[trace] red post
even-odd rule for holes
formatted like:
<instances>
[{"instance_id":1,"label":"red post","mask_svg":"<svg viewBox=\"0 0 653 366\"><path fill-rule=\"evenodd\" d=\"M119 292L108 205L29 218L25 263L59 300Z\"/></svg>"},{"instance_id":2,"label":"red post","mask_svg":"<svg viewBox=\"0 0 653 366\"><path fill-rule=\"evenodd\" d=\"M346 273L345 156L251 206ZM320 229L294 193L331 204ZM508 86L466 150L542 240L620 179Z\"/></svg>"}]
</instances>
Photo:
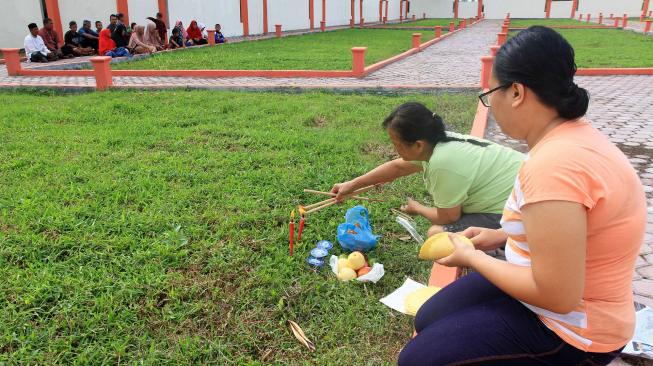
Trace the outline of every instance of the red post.
<instances>
[{"instance_id":1,"label":"red post","mask_svg":"<svg viewBox=\"0 0 653 366\"><path fill-rule=\"evenodd\" d=\"M477 19L481 19L482 18L483 10L483 0L478 0L477 15Z\"/></svg>"},{"instance_id":2,"label":"red post","mask_svg":"<svg viewBox=\"0 0 653 366\"><path fill-rule=\"evenodd\" d=\"M464 23L464 21L462 20L460 20L458 26L459 29L463 29L465 28Z\"/></svg>"},{"instance_id":3,"label":"red post","mask_svg":"<svg viewBox=\"0 0 653 366\"><path fill-rule=\"evenodd\" d=\"M360 26L362 27L364 26L364 22L363 5L363 0L359 0L359 13Z\"/></svg>"},{"instance_id":4,"label":"red post","mask_svg":"<svg viewBox=\"0 0 653 366\"><path fill-rule=\"evenodd\" d=\"M412 48L419 50L420 49L421 39L421 33L413 33L412 36Z\"/></svg>"},{"instance_id":5,"label":"red post","mask_svg":"<svg viewBox=\"0 0 653 366\"><path fill-rule=\"evenodd\" d=\"M500 48L500 46L496 45L494 45L490 47L491 54L492 56L496 56L497 53Z\"/></svg>"},{"instance_id":6,"label":"red post","mask_svg":"<svg viewBox=\"0 0 653 366\"><path fill-rule=\"evenodd\" d=\"M551 6L551 1L553 0L546 0L546 6L545 4L546 12L546 16L545 16L547 19L550 18Z\"/></svg>"},{"instance_id":7,"label":"red post","mask_svg":"<svg viewBox=\"0 0 653 366\"><path fill-rule=\"evenodd\" d=\"M575 18L575 13L578 7L578 0L573 0L572 5L571 14L570 18L573 19Z\"/></svg>"},{"instance_id":8,"label":"red post","mask_svg":"<svg viewBox=\"0 0 653 366\"><path fill-rule=\"evenodd\" d=\"M275 34L277 38L280 38L282 33L282 25L280 24L275 24Z\"/></svg>"},{"instance_id":9,"label":"red post","mask_svg":"<svg viewBox=\"0 0 653 366\"><path fill-rule=\"evenodd\" d=\"M125 24L130 24L129 21L129 11L128 0L116 0L116 5L117 13L122 13L124 16L125 21L124 19Z\"/></svg>"},{"instance_id":10,"label":"red post","mask_svg":"<svg viewBox=\"0 0 653 366\"><path fill-rule=\"evenodd\" d=\"M90 59L92 64L96 81L96 90L103 91L112 86L113 86L111 70L110 63L112 58L108 56L97 56Z\"/></svg>"},{"instance_id":11,"label":"red post","mask_svg":"<svg viewBox=\"0 0 653 366\"><path fill-rule=\"evenodd\" d=\"M481 88L485 90L489 88L489 82L493 63L494 57L495 56L482 56L481 59L482 63L481 76Z\"/></svg>"},{"instance_id":12,"label":"red post","mask_svg":"<svg viewBox=\"0 0 653 366\"><path fill-rule=\"evenodd\" d=\"M651 20L646 20L645 23L644 33L647 33L651 31L651 24L653 21Z\"/></svg>"},{"instance_id":13,"label":"red post","mask_svg":"<svg viewBox=\"0 0 653 366\"><path fill-rule=\"evenodd\" d=\"M170 24L168 16L168 7L167 0L158 0L158 12L162 13L163 19L168 25Z\"/></svg>"},{"instance_id":14,"label":"red post","mask_svg":"<svg viewBox=\"0 0 653 366\"><path fill-rule=\"evenodd\" d=\"M6 48L1 50L5 59L5 64L7 68L7 72L9 76L19 76L21 69L19 49L17 48Z\"/></svg>"},{"instance_id":15,"label":"red post","mask_svg":"<svg viewBox=\"0 0 653 366\"><path fill-rule=\"evenodd\" d=\"M459 10L459 0L454 0L454 19L456 19L458 18Z\"/></svg>"},{"instance_id":16,"label":"red post","mask_svg":"<svg viewBox=\"0 0 653 366\"><path fill-rule=\"evenodd\" d=\"M245 37L249 36L249 32L248 13L248 0L240 0L240 20L243 25L243 36Z\"/></svg>"},{"instance_id":17,"label":"red post","mask_svg":"<svg viewBox=\"0 0 653 366\"><path fill-rule=\"evenodd\" d=\"M648 12L650 17L650 13L648 9L649 7L650 0L644 0L643 6L642 9L642 15L645 17Z\"/></svg>"},{"instance_id":18,"label":"red post","mask_svg":"<svg viewBox=\"0 0 653 366\"><path fill-rule=\"evenodd\" d=\"M615 17L614 20L614 26L615 28L619 27L619 18Z\"/></svg>"},{"instance_id":19,"label":"red post","mask_svg":"<svg viewBox=\"0 0 653 366\"><path fill-rule=\"evenodd\" d=\"M599 19L598 23L602 25L603 23L603 15L601 12L599 15Z\"/></svg>"},{"instance_id":20,"label":"red post","mask_svg":"<svg viewBox=\"0 0 653 366\"><path fill-rule=\"evenodd\" d=\"M267 4L267 0L263 0L263 34L266 35L267 35L268 31L268 23Z\"/></svg>"},{"instance_id":21,"label":"red post","mask_svg":"<svg viewBox=\"0 0 653 366\"><path fill-rule=\"evenodd\" d=\"M322 19L320 19L326 23L326 0L322 0Z\"/></svg>"},{"instance_id":22,"label":"red post","mask_svg":"<svg viewBox=\"0 0 653 366\"><path fill-rule=\"evenodd\" d=\"M310 31L314 31L314 0L309 0L309 25Z\"/></svg>"},{"instance_id":23,"label":"red post","mask_svg":"<svg viewBox=\"0 0 653 366\"><path fill-rule=\"evenodd\" d=\"M400 22L403 22L403 9L404 1L402 0L400 0Z\"/></svg>"},{"instance_id":24,"label":"red post","mask_svg":"<svg viewBox=\"0 0 653 366\"><path fill-rule=\"evenodd\" d=\"M612 12L610 15L610 16L611 21L614 17L614 15Z\"/></svg>"},{"instance_id":25,"label":"red post","mask_svg":"<svg viewBox=\"0 0 653 366\"><path fill-rule=\"evenodd\" d=\"M579 19L577 20L582 21L582 18L583 14L581 14L583 13L579 14Z\"/></svg>"},{"instance_id":26,"label":"red post","mask_svg":"<svg viewBox=\"0 0 653 366\"><path fill-rule=\"evenodd\" d=\"M382 22L383 20L383 4L384 0L379 0L379 22Z\"/></svg>"},{"instance_id":27,"label":"red post","mask_svg":"<svg viewBox=\"0 0 653 366\"><path fill-rule=\"evenodd\" d=\"M320 28L322 32L324 32L326 28L326 23L323 19L321 22L320 20Z\"/></svg>"},{"instance_id":28,"label":"red post","mask_svg":"<svg viewBox=\"0 0 653 366\"><path fill-rule=\"evenodd\" d=\"M355 23L355 0L351 0L351 12L350 23L350 27L353 28Z\"/></svg>"},{"instance_id":29,"label":"red post","mask_svg":"<svg viewBox=\"0 0 653 366\"><path fill-rule=\"evenodd\" d=\"M450 22L449 28L449 32L453 32L455 29L455 24L452 20L452 22Z\"/></svg>"},{"instance_id":30,"label":"red post","mask_svg":"<svg viewBox=\"0 0 653 366\"><path fill-rule=\"evenodd\" d=\"M45 7L47 11L48 17L52 19L55 31L59 34L59 38L64 34L62 26L61 18L59 8L59 0L45 0Z\"/></svg>"},{"instance_id":31,"label":"red post","mask_svg":"<svg viewBox=\"0 0 653 366\"><path fill-rule=\"evenodd\" d=\"M355 76L361 78L364 76L365 62L365 54L367 47L352 47L351 50L353 58L352 61L352 70Z\"/></svg>"},{"instance_id":32,"label":"red post","mask_svg":"<svg viewBox=\"0 0 653 366\"><path fill-rule=\"evenodd\" d=\"M626 28L628 20L628 18L627 14L624 14L623 17L623 23L622 27L625 28Z\"/></svg>"},{"instance_id":33,"label":"red post","mask_svg":"<svg viewBox=\"0 0 653 366\"><path fill-rule=\"evenodd\" d=\"M500 46L504 44L507 38L507 33L499 33L497 34L498 38L497 44Z\"/></svg>"},{"instance_id":34,"label":"red post","mask_svg":"<svg viewBox=\"0 0 653 366\"><path fill-rule=\"evenodd\" d=\"M207 29L208 37L208 44L211 45L215 45L215 32L217 32L213 29Z\"/></svg>"},{"instance_id":35,"label":"red post","mask_svg":"<svg viewBox=\"0 0 653 366\"><path fill-rule=\"evenodd\" d=\"M586 16L586 22L588 22L589 24L591 17L591 16L592 15L588 14Z\"/></svg>"},{"instance_id":36,"label":"red post","mask_svg":"<svg viewBox=\"0 0 653 366\"><path fill-rule=\"evenodd\" d=\"M508 25L504 23L502 26L501 33L508 33L508 27L509 27Z\"/></svg>"},{"instance_id":37,"label":"red post","mask_svg":"<svg viewBox=\"0 0 653 366\"><path fill-rule=\"evenodd\" d=\"M440 38L442 34L442 27L440 26L435 26L435 38Z\"/></svg>"},{"instance_id":38,"label":"red post","mask_svg":"<svg viewBox=\"0 0 653 366\"><path fill-rule=\"evenodd\" d=\"M383 20L384 23L387 22L388 18L388 7L389 1L387 0L385 2L385 14Z\"/></svg>"}]
</instances>

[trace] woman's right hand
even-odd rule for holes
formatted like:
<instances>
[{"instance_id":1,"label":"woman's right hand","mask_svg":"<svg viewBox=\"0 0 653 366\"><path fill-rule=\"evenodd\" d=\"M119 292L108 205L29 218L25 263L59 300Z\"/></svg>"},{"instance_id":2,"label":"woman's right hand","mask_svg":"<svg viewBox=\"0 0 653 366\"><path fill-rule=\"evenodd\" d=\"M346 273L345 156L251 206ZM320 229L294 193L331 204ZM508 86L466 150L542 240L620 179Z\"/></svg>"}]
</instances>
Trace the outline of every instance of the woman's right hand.
<instances>
[{"instance_id":1,"label":"woman's right hand","mask_svg":"<svg viewBox=\"0 0 653 366\"><path fill-rule=\"evenodd\" d=\"M508 237L506 233L502 230L498 230L478 227L470 227L458 234L460 234L470 239L476 248L484 251L488 251L496 249L504 245Z\"/></svg>"},{"instance_id":2,"label":"woman's right hand","mask_svg":"<svg viewBox=\"0 0 653 366\"><path fill-rule=\"evenodd\" d=\"M336 194L335 198L338 202L342 201L345 196L354 192L357 188L356 184L352 181L342 182L344 183L338 183L334 185L330 192Z\"/></svg>"}]
</instances>

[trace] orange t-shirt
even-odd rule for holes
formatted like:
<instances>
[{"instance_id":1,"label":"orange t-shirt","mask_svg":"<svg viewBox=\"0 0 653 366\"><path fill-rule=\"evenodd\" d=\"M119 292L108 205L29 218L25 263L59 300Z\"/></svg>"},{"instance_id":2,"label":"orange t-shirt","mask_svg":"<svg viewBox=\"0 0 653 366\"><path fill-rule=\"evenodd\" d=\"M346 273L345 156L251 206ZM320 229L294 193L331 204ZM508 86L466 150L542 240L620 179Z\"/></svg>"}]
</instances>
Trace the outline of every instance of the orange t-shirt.
<instances>
[{"instance_id":1,"label":"orange t-shirt","mask_svg":"<svg viewBox=\"0 0 653 366\"><path fill-rule=\"evenodd\" d=\"M524 266L531 266L527 234L521 221L521 209L524 205L550 200L577 202L587 207L587 241L584 290L582 300L573 312L566 314L558 314L528 304L524 304L538 315L545 324L566 342L581 350L592 352L611 352L623 346L632 338L635 321L632 292L632 279L635 262L644 238L646 222L646 202L641 182L625 155L603 135L584 119L564 123L551 130L531 151L519 171L511 196L507 202L503 213L502 226L509 237L506 247L506 257L509 262Z\"/></svg>"}]
</instances>

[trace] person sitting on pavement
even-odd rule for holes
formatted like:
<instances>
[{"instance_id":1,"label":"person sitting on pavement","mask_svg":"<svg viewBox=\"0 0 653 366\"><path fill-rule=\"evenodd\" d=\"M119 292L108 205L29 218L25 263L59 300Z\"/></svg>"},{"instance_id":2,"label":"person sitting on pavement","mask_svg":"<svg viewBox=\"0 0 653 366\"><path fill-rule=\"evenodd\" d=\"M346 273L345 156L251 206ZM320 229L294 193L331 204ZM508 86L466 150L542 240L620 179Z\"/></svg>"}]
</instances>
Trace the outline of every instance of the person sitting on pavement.
<instances>
[{"instance_id":1,"label":"person sitting on pavement","mask_svg":"<svg viewBox=\"0 0 653 366\"><path fill-rule=\"evenodd\" d=\"M511 191L518 170L524 158L523 154L504 146L471 136L446 131L442 118L420 103L410 102L398 106L382 123L400 158L385 163L365 174L347 182L334 185L331 192L337 194L337 200L359 188L375 184L393 181L401 177L419 173L423 176L425 186L432 198L434 207L427 207L410 198L401 209L407 214L424 216L432 225L428 232L429 237L443 231L450 232L458 232L473 226L492 228L500 228L501 213Z\"/></svg>"},{"instance_id":2,"label":"person sitting on pavement","mask_svg":"<svg viewBox=\"0 0 653 366\"><path fill-rule=\"evenodd\" d=\"M72 50L70 47L66 47L65 50L60 47L61 40L59 35L54 28L53 21L49 18L45 18L43 21L43 27L39 30L39 34L43 40L46 46L52 53L57 58L69 58L74 57L72 54Z\"/></svg>"},{"instance_id":3,"label":"person sitting on pavement","mask_svg":"<svg viewBox=\"0 0 653 366\"><path fill-rule=\"evenodd\" d=\"M157 51L156 45L147 44L144 40L145 28L143 25L136 25L133 30L128 46L129 51L134 55L139 54L149 54L153 53Z\"/></svg>"},{"instance_id":4,"label":"person sitting on pavement","mask_svg":"<svg viewBox=\"0 0 653 366\"><path fill-rule=\"evenodd\" d=\"M114 41L111 37L111 32L108 28L102 30L100 34L99 47L99 55L103 56L118 57L127 57L131 56L129 52L126 48L122 47L117 47Z\"/></svg>"},{"instance_id":5,"label":"person sitting on pavement","mask_svg":"<svg viewBox=\"0 0 653 366\"><path fill-rule=\"evenodd\" d=\"M42 38L39 34L39 30L36 23L30 23L28 27L30 34L27 35L24 40L24 48L27 60L31 62L37 62L46 63L52 60L56 60L56 56L47 48Z\"/></svg>"},{"instance_id":6,"label":"person sitting on pavement","mask_svg":"<svg viewBox=\"0 0 653 366\"><path fill-rule=\"evenodd\" d=\"M156 29L158 33L159 37L159 38L162 42L161 46L162 45L165 49L167 38L167 27L165 22L164 22L162 13L159 12L156 14L156 18L148 17L146 18L151 21L156 25Z\"/></svg>"},{"instance_id":7,"label":"person sitting on pavement","mask_svg":"<svg viewBox=\"0 0 653 366\"><path fill-rule=\"evenodd\" d=\"M118 19L116 15L114 14L110 14L110 22L108 26L106 27L111 31L112 35L117 26Z\"/></svg>"},{"instance_id":8,"label":"person sitting on pavement","mask_svg":"<svg viewBox=\"0 0 653 366\"><path fill-rule=\"evenodd\" d=\"M159 38L159 33L156 28L156 24L148 20L145 27L144 42L148 44L156 47L157 51L165 50L166 46L164 41Z\"/></svg>"},{"instance_id":9,"label":"person sitting on pavement","mask_svg":"<svg viewBox=\"0 0 653 366\"><path fill-rule=\"evenodd\" d=\"M189 27L187 29L187 35L188 33L187 39L193 43L193 45L204 45L208 43L208 41L204 38L202 34L202 30L198 27L198 24L196 20L192 20Z\"/></svg>"},{"instance_id":10,"label":"person sitting on pavement","mask_svg":"<svg viewBox=\"0 0 653 366\"><path fill-rule=\"evenodd\" d=\"M127 29L126 25L124 23L124 14L120 13L115 15L117 20L115 24L116 24L115 28L112 32L111 37L114 41L116 45L116 47L121 48L126 48L129 42L130 36Z\"/></svg>"},{"instance_id":11,"label":"person sitting on pavement","mask_svg":"<svg viewBox=\"0 0 653 366\"><path fill-rule=\"evenodd\" d=\"M490 108L501 130L510 138L527 142L529 151L528 157L521 166L504 210L501 230L472 227L460 234L472 240L472 245L467 244L457 235L449 235L454 251L436 262L453 267L471 267L475 272L464 276L443 288L420 307L414 319L416 334L401 351L397 365L609 365L632 339L636 323L632 286L633 272L643 244L647 225L646 198L642 182L625 154L585 118L590 101L588 92L573 81L577 71L573 48L562 36L551 28L535 26L519 32L497 51L489 81L489 90L479 96L483 105ZM483 252L507 241L505 248L506 260L498 260Z\"/></svg>"},{"instance_id":12,"label":"person sitting on pavement","mask_svg":"<svg viewBox=\"0 0 653 366\"><path fill-rule=\"evenodd\" d=\"M186 46L182 35L180 30L176 27L172 29L172 34L169 40L168 44L170 49L185 48Z\"/></svg>"},{"instance_id":13,"label":"person sitting on pavement","mask_svg":"<svg viewBox=\"0 0 653 366\"><path fill-rule=\"evenodd\" d=\"M99 46L99 33L96 33L91 27L91 22L88 20L84 20L82 27L78 32L81 39L81 46L85 48L90 47L97 51ZM100 25L101 28L101 22Z\"/></svg>"},{"instance_id":14,"label":"person sitting on pavement","mask_svg":"<svg viewBox=\"0 0 653 366\"><path fill-rule=\"evenodd\" d=\"M221 25L219 24L215 24L215 42L216 44L225 43L227 42L227 40L224 36L221 31Z\"/></svg>"},{"instance_id":15,"label":"person sitting on pavement","mask_svg":"<svg viewBox=\"0 0 653 366\"><path fill-rule=\"evenodd\" d=\"M83 39L77 30L78 28L77 24L74 20L69 23L69 31L67 31L64 37L64 47L70 48L72 52L75 56L87 56L91 55L95 53L94 49L90 47L82 47L81 43Z\"/></svg>"}]
</instances>

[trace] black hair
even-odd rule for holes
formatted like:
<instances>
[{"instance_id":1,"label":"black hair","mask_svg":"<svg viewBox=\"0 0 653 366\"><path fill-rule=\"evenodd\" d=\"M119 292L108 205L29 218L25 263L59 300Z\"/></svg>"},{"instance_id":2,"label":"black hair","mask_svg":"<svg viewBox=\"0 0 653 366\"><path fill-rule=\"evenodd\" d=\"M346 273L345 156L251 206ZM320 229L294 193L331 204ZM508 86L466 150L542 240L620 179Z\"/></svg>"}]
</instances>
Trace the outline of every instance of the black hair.
<instances>
[{"instance_id":1,"label":"black hair","mask_svg":"<svg viewBox=\"0 0 653 366\"><path fill-rule=\"evenodd\" d=\"M114 14L110 14L110 19L112 18L116 18L118 17Z\"/></svg>"},{"instance_id":2,"label":"black hair","mask_svg":"<svg viewBox=\"0 0 653 366\"><path fill-rule=\"evenodd\" d=\"M95 23L96 26L97 24L98 23L103 23L99 20L96 20ZM90 21L89 22L90 24Z\"/></svg>"},{"instance_id":3,"label":"black hair","mask_svg":"<svg viewBox=\"0 0 653 366\"><path fill-rule=\"evenodd\" d=\"M118 13L114 16L116 16L116 18L120 19L124 17L124 14L122 13Z\"/></svg>"},{"instance_id":4,"label":"black hair","mask_svg":"<svg viewBox=\"0 0 653 366\"><path fill-rule=\"evenodd\" d=\"M397 133L402 140L408 143L414 143L419 140L424 140L433 146L440 143L456 141L461 142L467 142L482 147L489 146L489 143L480 141L473 139L461 139L447 135L444 123L441 117L435 113L431 112L427 107L420 103L416 102L407 102L397 107L383 122L383 126L386 130L391 129Z\"/></svg>"},{"instance_id":5,"label":"black hair","mask_svg":"<svg viewBox=\"0 0 653 366\"><path fill-rule=\"evenodd\" d=\"M130 25L130 26L132 29L138 24L136 22L132 22Z\"/></svg>"},{"instance_id":6,"label":"black hair","mask_svg":"<svg viewBox=\"0 0 653 366\"><path fill-rule=\"evenodd\" d=\"M70 21L69 24L69 26L72 27L73 25L77 25L76 21L72 20L74 21Z\"/></svg>"},{"instance_id":7,"label":"black hair","mask_svg":"<svg viewBox=\"0 0 653 366\"><path fill-rule=\"evenodd\" d=\"M43 24L45 25L51 23L52 21L52 19L50 18L44 18L43 20Z\"/></svg>"},{"instance_id":8,"label":"black hair","mask_svg":"<svg viewBox=\"0 0 653 366\"><path fill-rule=\"evenodd\" d=\"M158 17L162 18L163 16L164 15L160 12L157 12L156 15L156 17Z\"/></svg>"},{"instance_id":9,"label":"black hair","mask_svg":"<svg viewBox=\"0 0 653 366\"><path fill-rule=\"evenodd\" d=\"M584 116L587 111L589 103L589 94L586 90L577 86L573 80L577 67L574 60L574 51L571 45L558 33L550 28L539 26L533 26L520 32L509 40L498 50L494 63L493 73L501 85L516 82L523 84L535 92L542 103L556 109L560 117L571 120Z\"/></svg>"},{"instance_id":10,"label":"black hair","mask_svg":"<svg viewBox=\"0 0 653 366\"><path fill-rule=\"evenodd\" d=\"M28 29L31 30L35 28L38 28L38 25L35 23L32 23L28 24Z\"/></svg>"},{"instance_id":11,"label":"black hair","mask_svg":"<svg viewBox=\"0 0 653 366\"><path fill-rule=\"evenodd\" d=\"M176 27L175 26L172 30L172 34L179 33L180 31L180 29Z\"/></svg>"}]
</instances>

